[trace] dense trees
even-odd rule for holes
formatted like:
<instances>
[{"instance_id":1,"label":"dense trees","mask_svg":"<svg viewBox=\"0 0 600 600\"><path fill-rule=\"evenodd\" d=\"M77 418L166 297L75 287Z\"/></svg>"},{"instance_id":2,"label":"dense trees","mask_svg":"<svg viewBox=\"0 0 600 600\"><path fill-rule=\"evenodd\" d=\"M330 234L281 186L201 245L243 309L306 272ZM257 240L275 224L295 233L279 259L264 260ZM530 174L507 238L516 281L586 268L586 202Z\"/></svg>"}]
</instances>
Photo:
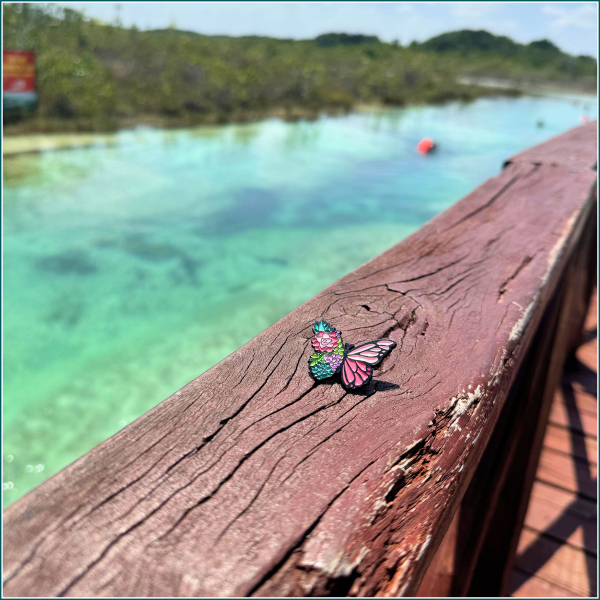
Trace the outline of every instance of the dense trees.
<instances>
[{"instance_id":1,"label":"dense trees","mask_svg":"<svg viewBox=\"0 0 600 600\"><path fill-rule=\"evenodd\" d=\"M321 109L346 110L358 103L380 103L401 104L473 98L490 90L458 83L463 74L524 78L595 84L596 61L588 57L575 58L565 54L545 40L524 46L486 32L463 31L446 34L409 47L381 42L377 37L336 33L322 35L313 40L287 40L253 36L237 38L205 35L177 30L140 31L85 18L80 12L51 5L4 4L4 49L35 49L40 99L37 117L23 125L25 130L110 129L143 119L167 125L251 119L273 113L291 117L317 114Z\"/></svg>"},{"instance_id":2,"label":"dense trees","mask_svg":"<svg viewBox=\"0 0 600 600\"><path fill-rule=\"evenodd\" d=\"M509 59L504 66L504 72L515 75L522 74L529 70L540 71L535 75L541 75L548 80L559 79L567 73L572 79L587 77L594 78L596 70L596 60L587 56L574 57L564 53L548 39L537 40L525 45L517 43L505 36L496 36L486 31L461 30L447 33L432 38L421 44L414 44L412 48L450 55L455 54L458 61L468 58L480 64L476 67L480 73L483 66L489 67L489 57L501 57Z\"/></svg>"}]
</instances>

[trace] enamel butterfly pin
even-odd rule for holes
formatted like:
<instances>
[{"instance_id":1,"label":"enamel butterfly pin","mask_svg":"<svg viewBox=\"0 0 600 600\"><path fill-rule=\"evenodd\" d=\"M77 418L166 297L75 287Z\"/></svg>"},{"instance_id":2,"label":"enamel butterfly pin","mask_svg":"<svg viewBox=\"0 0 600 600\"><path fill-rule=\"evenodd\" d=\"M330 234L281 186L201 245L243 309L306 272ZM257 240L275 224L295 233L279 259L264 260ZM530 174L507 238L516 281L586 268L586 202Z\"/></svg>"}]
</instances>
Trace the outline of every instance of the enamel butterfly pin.
<instances>
[{"instance_id":1,"label":"enamel butterfly pin","mask_svg":"<svg viewBox=\"0 0 600 600\"><path fill-rule=\"evenodd\" d=\"M312 375L316 380L326 379L340 373L343 386L348 389L355 389L365 385L372 379L373 369L397 346L395 341L387 339L380 339L360 344L356 346L349 344L343 344L341 333L325 321L317 321L313 327L314 336L311 341L315 352L309 359L309 368Z\"/></svg>"}]
</instances>

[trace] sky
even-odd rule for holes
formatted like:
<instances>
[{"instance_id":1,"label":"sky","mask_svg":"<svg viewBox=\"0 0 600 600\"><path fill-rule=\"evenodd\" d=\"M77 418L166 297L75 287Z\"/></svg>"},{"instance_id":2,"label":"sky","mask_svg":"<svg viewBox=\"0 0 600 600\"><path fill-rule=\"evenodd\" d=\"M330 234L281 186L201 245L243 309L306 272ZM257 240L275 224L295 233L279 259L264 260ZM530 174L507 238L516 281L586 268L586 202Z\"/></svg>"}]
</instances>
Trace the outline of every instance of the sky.
<instances>
[{"instance_id":1,"label":"sky","mask_svg":"<svg viewBox=\"0 0 600 600\"><path fill-rule=\"evenodd\" d=\"M84 11L90 17L113 23L118 15L124 26L136 25L140 29L165 28L173 24L176 28L212 35L261 35L284 38L306 39L328 32L343 32L376 35L385 42L398 39L403 46L414 40L421 41L444 32L461 29L485 29L495 34L508 36L518 42L524 43L543 38L549 39L566 52L598 57L598 5L593 2L348 2L245 2L60 2L56 4Z\"/></svg>"}]
</instances>

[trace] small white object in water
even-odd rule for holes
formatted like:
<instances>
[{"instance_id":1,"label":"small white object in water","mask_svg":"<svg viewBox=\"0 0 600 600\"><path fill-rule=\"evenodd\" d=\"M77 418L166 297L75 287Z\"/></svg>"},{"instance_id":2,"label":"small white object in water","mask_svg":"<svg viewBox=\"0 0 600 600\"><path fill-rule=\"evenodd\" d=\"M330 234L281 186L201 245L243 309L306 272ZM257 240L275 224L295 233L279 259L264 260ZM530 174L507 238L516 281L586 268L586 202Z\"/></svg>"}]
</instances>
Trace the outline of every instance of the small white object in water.
<instances>
[{"instance_id":1,"label":"small white object in water","mask_svg":"<svg viewBox=\"0 0 600 600\"><path fill-rule=\"evenodd\" d=\"M7 483L3 483L3 490L13 489L14 485L13 482L5 482Z\"/></svg>"},{"instance_id":2,"label":"small white object in water","mask_svg":"<svg viewBox=\"0 0 600 600\"><path fill-rule=\"evenodd\" d=\"M27 473L31 473L32 472L34 468L33 465L27 465L25 469L25 470Z\"/></svg>"},{"instance_id":3,"label":"small white object in water","mask_svg":"<svg viewBox=\"0 0 600 600\"><path fill-rule=\"evenodd\" d=\"M14 460L14 456L11 454L9 454L5 456L5 460L8 462L12 462Z\"/></svg>"}]
</instances>

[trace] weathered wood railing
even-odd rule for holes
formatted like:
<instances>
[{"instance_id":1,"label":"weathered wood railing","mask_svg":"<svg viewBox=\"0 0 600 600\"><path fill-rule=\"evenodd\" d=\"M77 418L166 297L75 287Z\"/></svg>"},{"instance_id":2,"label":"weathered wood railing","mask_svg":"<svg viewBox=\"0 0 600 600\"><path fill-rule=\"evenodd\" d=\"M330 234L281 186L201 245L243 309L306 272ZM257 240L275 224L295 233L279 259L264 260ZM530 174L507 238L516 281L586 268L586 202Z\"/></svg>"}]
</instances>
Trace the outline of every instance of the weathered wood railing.
<instances>
[{"instance_id":1,"label":"weathered wood railing","mask_svg":"<svg viewBox=\"0 0 600 600\"><path fill-rule=\"evenodd\" d=\"M596 123L573 130L510 159L502 172L402 242L335 283L101 445L32 491L4 512L4 595L138 596L499 594L505 585L531 485L551 396L568 352L580 330L595 271L596 207ZM348 393L338 384L315 384L307 372L312 323L320 317L332 322L350 342L391 336L399 344L363 392Z\"/></svg>"}]
</instances>

